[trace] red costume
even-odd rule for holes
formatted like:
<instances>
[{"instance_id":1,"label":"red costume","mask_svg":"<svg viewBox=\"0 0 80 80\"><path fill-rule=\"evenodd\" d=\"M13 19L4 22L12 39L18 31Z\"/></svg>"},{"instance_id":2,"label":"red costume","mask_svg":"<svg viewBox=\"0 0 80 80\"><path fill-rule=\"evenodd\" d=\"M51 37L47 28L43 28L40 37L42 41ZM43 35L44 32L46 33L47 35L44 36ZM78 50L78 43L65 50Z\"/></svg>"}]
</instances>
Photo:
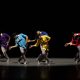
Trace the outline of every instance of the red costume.
<instances>
[{"instance_id":1,"label":"red costume","mask_svg":"<svg viewBox=\"0 0 80 80\"><path fill-rule=\"evenodd\" d=\"M71 41L72 45L77 46L75 47L80 46L80 33L74 33L74 34Z\"/></svg>"}]
</instances>

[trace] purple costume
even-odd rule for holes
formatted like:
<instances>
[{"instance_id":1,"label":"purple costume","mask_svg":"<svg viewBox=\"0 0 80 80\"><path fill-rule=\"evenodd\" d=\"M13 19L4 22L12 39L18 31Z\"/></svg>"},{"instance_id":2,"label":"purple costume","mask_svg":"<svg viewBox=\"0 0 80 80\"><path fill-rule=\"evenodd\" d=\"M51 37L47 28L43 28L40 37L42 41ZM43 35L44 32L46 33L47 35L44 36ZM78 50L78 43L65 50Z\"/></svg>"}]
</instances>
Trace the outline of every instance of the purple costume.
<instances>
[{"instance_id":1,"label":"purple costume","mask_svg":"<svg viewBox=\"0 0 80 80\"><path fill-rule=\"evenodd\" d=\"M2 33L2 37L0 34L0 46L3 46L4 48L8 48L8 43L7 43L9 39L10 36L8 34L4 33Z\"/></svg>"}]
</instances>

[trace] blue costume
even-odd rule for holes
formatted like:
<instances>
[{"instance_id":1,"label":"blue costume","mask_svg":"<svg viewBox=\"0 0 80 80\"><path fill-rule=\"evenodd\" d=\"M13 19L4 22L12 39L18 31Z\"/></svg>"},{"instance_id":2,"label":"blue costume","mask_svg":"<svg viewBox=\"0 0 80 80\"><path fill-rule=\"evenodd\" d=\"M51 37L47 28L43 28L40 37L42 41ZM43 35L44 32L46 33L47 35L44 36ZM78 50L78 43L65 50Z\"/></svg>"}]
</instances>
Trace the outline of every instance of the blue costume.
<instances>
[{"instance_id":1,"label":"blue costume","mask_svg":"<svg viewBox=\"0 0 80 80\"><path fill-rule=\"evenodd\" d=\"M27 46L26 36L28 36L22 33L18 35L15 37L15 42L16 46L23 47L25 50Z\"/></svg>"},{"instance_id":2,"label":"blue costume","mask_svg":"<svg viewBox=\"0 0 80 80\"><path fill-rule=\"evenodd\" d=\"M48 33L44 31L41 31L41 32L40 36L44 35L48 35Z\"/></svg>"},{"instance_id":3,"label":"blue costume","mask_svg":"<svg viewBox=\"0 0 80 80\"><path fill-rule=\"evenodd\" d=\"M24 64L26 64L26 58L25 54L26 54L27 43L26 38L28 36L22 33L21 33L15 36L15 41L16 47L17 45L20 49L21 55L18 61L19 63L23 58L24 60Z\"/></svg>"}]
</instances>

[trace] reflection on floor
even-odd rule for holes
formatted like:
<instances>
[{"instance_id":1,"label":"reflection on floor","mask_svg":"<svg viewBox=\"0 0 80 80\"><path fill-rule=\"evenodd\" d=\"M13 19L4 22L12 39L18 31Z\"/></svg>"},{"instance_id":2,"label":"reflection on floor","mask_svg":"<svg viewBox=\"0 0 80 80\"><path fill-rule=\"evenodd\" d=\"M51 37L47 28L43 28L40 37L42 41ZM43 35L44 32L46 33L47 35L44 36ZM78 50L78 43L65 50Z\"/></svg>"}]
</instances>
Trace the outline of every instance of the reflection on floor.
<instances>
[{"instance_id":1,"label":"reflection on floor","mask_svg":"<svg viewBox=\"0 0 80 80\"><path fill-rule=\"evenodd\" d=\"M4 60L2 59L0 59L0 80L80 80L80 65L75 63L73 59L69 59L63 58L64 59L56 58L50 59L50 63L49 65L42 63L39 65L37 63L36 59L32 59L32 58L27 59L28 63L29 64L23 65L25 64L18 64L17 61L18 58L12 58L14 59L10 59L10 63L6 63L4 58Z\"/></svg>"}]
</instances>

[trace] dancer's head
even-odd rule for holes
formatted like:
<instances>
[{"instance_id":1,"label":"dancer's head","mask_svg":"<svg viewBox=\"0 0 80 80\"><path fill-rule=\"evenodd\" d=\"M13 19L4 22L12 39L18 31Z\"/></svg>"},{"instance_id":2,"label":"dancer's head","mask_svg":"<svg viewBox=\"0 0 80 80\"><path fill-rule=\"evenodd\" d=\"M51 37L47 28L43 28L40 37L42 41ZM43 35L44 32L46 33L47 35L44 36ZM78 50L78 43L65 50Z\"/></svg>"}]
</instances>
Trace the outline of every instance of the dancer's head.
<instances>
[{"instance_id":1,"label":"dancer's head","mask_svg":"<svg viewBox=\"0 0 80 80\"><path fill-rule=\"evenodd\" d=\"M38 36L39 35L41 34L41 31L38 31L36 32Z\"/></svg>"}]
</instances>

